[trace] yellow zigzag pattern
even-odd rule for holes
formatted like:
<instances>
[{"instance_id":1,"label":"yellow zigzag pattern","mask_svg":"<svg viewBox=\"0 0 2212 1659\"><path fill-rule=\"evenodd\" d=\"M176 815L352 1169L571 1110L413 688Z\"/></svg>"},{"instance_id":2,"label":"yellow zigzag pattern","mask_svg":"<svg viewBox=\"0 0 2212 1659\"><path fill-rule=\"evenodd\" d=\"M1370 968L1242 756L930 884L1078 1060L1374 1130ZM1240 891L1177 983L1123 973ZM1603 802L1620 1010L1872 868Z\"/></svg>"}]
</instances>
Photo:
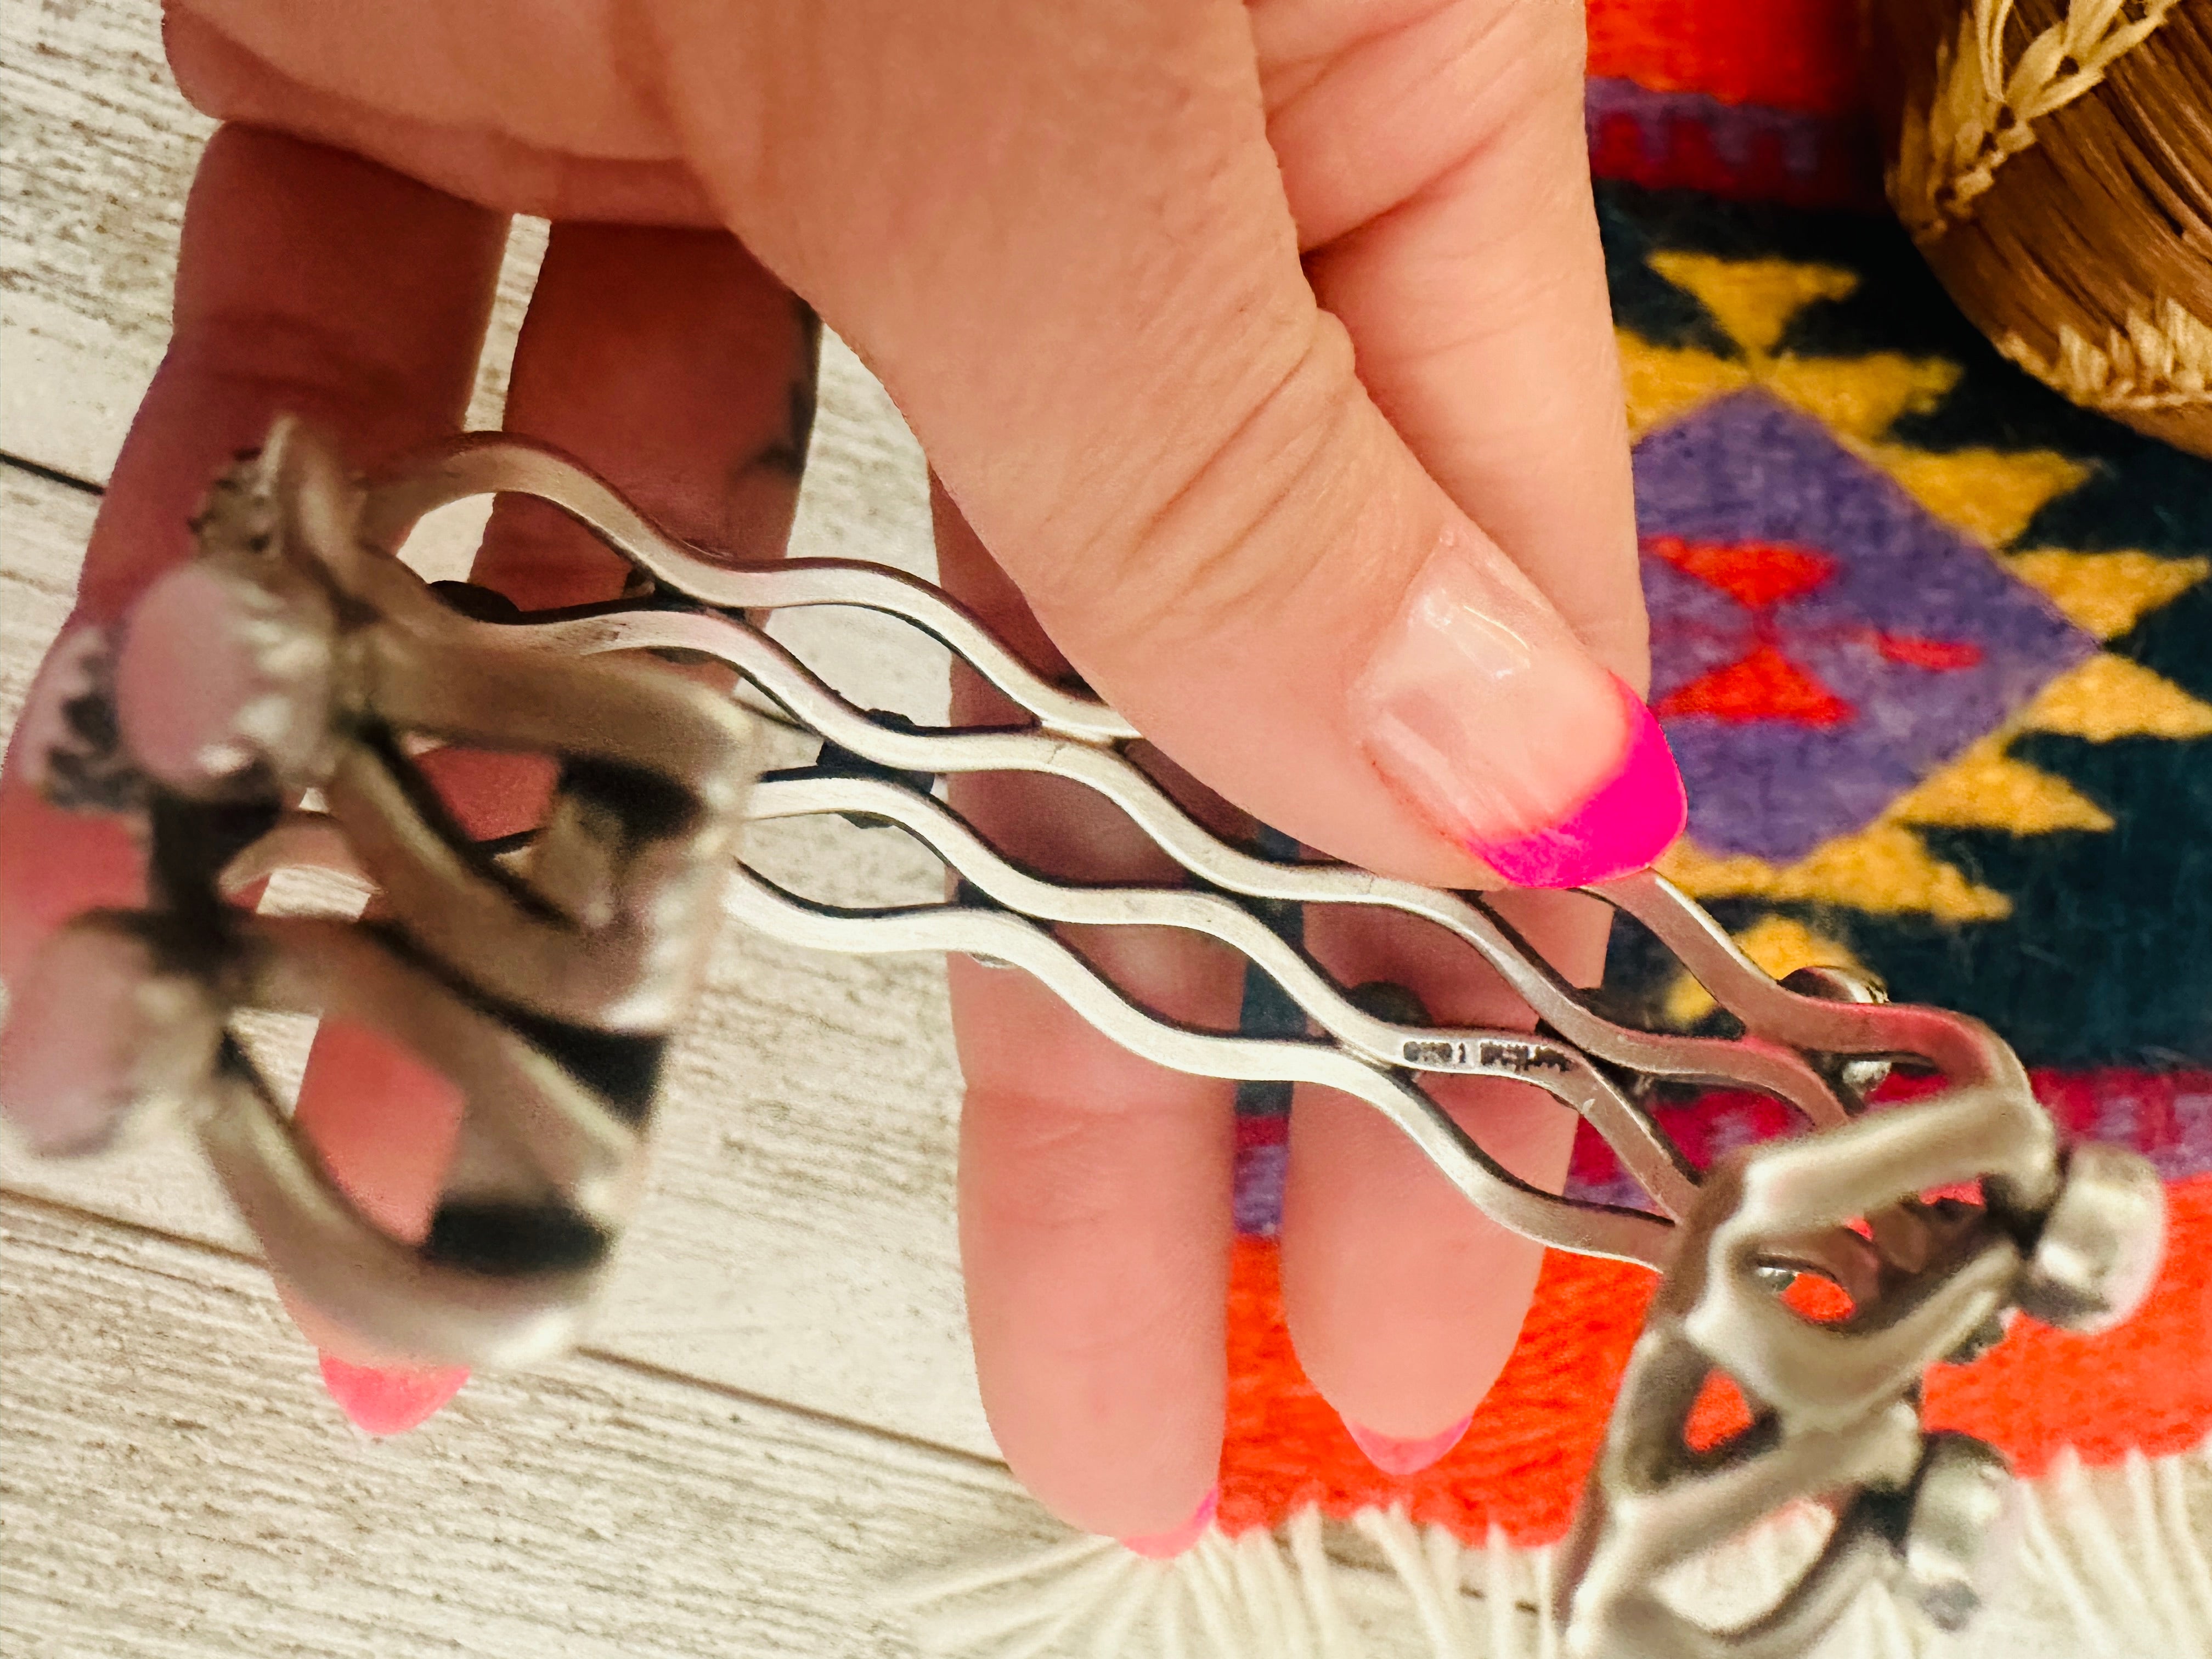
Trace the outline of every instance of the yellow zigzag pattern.
<instances>
[{"instance_id":1,"label":"yellow zigzag pattern","mask_svg":"<svg viewBox=\"0 0 2212 1659\"><path fill-rule=\"evenodd\" d=\"M1619 331L1632 434L1639 436L1715 398L1753 384L1822 421L1846 447L1888 474L1938 518L1984 543L2010 571L2094 637L2111 640L2212 574L2212 561L2039 549L2005 554L2044 505L2085 481L2088 470L2057 452L1978 449L1939 455L1882 441L1897 419L1934 408L1958 382L1955 363L1887 352L1844 361L1773 354L1794 316L1810 302L1847 297L1860 278L1842 268L1775 259L1735 260L1673 251L1650 256L1653 269L1698 299L1741 350L1741 357L1651 345L1629 330ZM1660 869L1695 896L1840 903L1863 909L1926 913L1952 923L2001 919L2010 902L1933 855L1915 826L1994 828L2021 835L2110 830L2111 816L2067 783L2005 754L2024 731L2057 732L2100 742L2134 735L2179 738L2212 735L2212 707L2125 658L2101 653L2053 681L2028 708L1898 800L1872 824L1788 866L1705 852L1685 838L1661 860ZM1753 929L1777 963L1803 949L1826 952L1789 961L1784 970L1813 960L1851 966L1843 948L1771 916ZM1679 986L1670 996L1682 1018L1701 1012L1693 992Z\"/></svg>"}]
</instances>

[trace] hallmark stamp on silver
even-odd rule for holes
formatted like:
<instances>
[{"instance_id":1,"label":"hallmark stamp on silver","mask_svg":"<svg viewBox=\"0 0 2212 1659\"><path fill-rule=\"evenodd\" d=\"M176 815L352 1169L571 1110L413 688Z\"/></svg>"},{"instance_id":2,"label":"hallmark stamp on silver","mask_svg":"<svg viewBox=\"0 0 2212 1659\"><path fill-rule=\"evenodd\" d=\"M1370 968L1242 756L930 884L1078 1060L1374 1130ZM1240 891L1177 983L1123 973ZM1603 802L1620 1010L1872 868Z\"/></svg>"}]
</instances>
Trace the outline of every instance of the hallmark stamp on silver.
<instances>
[{"instance_id":1,"label":"hallmark stamp on silver","mask_svg":"<svg viewBox=\"0 0 2212 1659\"><path fill-rule=\"evenodd\" d=\"M1546 1044L1490 1038L1453 1040L1407 1040L1401 1044L1401 1054L1403 1064L1427 1071L1566 1074L1572 1070L1571 1063L1563 1053Z\"/></svg>"}]
</instances>

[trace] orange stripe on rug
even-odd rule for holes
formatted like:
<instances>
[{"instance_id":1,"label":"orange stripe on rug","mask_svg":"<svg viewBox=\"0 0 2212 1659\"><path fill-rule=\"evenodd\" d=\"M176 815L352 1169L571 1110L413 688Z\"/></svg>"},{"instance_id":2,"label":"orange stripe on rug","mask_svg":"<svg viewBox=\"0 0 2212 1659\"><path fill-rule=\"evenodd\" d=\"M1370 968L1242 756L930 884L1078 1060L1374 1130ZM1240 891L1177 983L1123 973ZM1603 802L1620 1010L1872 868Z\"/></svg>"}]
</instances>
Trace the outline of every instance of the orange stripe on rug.
<instances>
[{"instance_id":1,"label":"orange stripe on rug","mask_svg":"<svg viewBox=\"0 0 2212 1659\"><path fill-rule=\"evenodd\" d=\"M1278 1525L1308 1506L1339 1520L1370 1508L1404 1504L1415 1522L1439 1524L1471 1545L1498 1527L1517 1545L1542 1545L1563 1536L1601 1437L1616 1388L1656 1279L1649 1272L1552 1252L1516 1352L1455 1451L1414 1477L1392 1478L1369 1463L1298 1368L1282 1315L1273 1243L1240 1238L1233 1258L1229 1342L1231 1377L1218 1525L1229 1534ZM2099 1339L2079 1338L2021 1322L2005 1342L1972 1368L1937 1367L1927 1395L1929 1425L1963 1430L1998 1444L2033 1478L2069 1445L2090 1465L2116 1463L2133 1449L2154 1457L2197 1445L2212 1431L2212 1176L2169 1185L2172 1214L2166 1261L2148 1305L2124 1328ZM1728 1390L1712 1390L1690 1431L1703 1442L1732 1431L1742 1412Z\"/></svg>"}]
</instances>

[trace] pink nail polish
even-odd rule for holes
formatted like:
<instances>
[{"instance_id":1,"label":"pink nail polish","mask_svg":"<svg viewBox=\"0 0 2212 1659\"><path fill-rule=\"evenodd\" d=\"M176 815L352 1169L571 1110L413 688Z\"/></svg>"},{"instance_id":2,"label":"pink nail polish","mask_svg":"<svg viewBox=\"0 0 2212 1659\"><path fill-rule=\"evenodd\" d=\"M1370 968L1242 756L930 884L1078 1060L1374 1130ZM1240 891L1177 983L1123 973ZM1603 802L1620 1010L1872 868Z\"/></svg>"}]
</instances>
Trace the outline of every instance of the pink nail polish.
<instances>
[{"instance_id":1,"label":"pink nail polish","mask_svg":"<svg viewBox=\"0 0 2212 1659\"><path fill-rule=\"evenodd\" d=\"M464 1367L378 1367L358 1365L324 1352L319 1355L320 1370L327 1392L349 1419L365 1432L378 1437L396 1436L420 1425L454 1397L468 1379L469 1371Z\"/></svg>"},{"instance_id":2,"label":"pink nail polish","mask_svg":"<svg viewBox=\"0 0 2212 1659\"><path fill-rule=\"evenodd\" d=\"M1212 1524L1218 1506L1219 1490L1218 1486L1209 1492L1192 1517L1181 1527L1168 1532L1124 1538L1121 1541L1127 1549L1149 1559L1164 1560L1178 1556L1194 1546Z\"/></svg>"},{"instance_id":3,"label":"pink nail polish","mask_svg":"<svg viewBox=\"0 0 2212 1659\"><path fill-rule=\"evenodd\" d=\"M1453 539L1431 554L1397 620L1352 690L1353 712L1370 759L1386 781L1434 824L1509 880L1522 885L1571 886L1647 865L1680 833L1686 809L1680 776L1650 711L1621 682L1595 662L1520 574Z\"/></svg>"},{"instance_id":4,"label":"pink nail polish","mask_svg":"<svg viewBox=\"0 0 2212 1659\"><path fill-rule=\"evenodd\" d=\"M1472 1413L1437 1435L1414 1439L1403 1439L1376 1432L1346 1420L1345 1425L1352 1438L1370 1462L1386 1474L1400 1477L1410 1476L1433 1465L1451 1451L1464 1436L1472 1422Z\"/></svg>"},{"instance_id":5,"label":"pink nail polish","mask_svg":"<svg viewBox=\"0 0 2212 1659\"><path fill-rule=\"evenodd\" d=\"M1615 771L1566 817L1551 826L1507 842L1469 842L1471 850L1510 882L1520 887L1563 888L1603 881L1648 866L1680 836L1686 820L1686 799L1681 778L1656 717L1626 685L1616 683L1632 732L1626 751Z\"/></svg>"}]
</instances>

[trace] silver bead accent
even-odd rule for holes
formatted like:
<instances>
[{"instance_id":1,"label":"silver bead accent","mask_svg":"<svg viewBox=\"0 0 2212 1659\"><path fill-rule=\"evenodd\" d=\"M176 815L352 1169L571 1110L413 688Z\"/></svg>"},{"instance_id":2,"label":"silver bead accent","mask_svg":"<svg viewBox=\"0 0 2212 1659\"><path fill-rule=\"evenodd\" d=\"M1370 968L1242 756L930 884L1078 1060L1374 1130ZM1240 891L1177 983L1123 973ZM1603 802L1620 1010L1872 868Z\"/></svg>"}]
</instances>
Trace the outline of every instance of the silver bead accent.
<instances>
[{"instance_id":1,"label":"silver bead accent","mask_svg":"<svg viewBox=\"0 0 2212 1659\"><path fill-rule=\"evenodd\" d=\"M2066 1162L2062 1189L2047 1212L2016 1291L2017 1304L2032 1317L2066 1329L2092 1335L2110 1329L2133 1315L2152 1288L2162 1255L2166 1212L2166 1192L2154 1167L2138 1153L2107 1146L2087 1143L2073 1148Z\"/></svg>"},{"instance_id":2,"label":"silver bead accent","mask_svg":"<svg viewBox=\"0 0 2212 1659\"><path fill-rule=\"evenodd\" d=\"M1954 1632L1964 1628L1980 1609L2014 1553L2020 1514L2016 1490L2008 1462L1998 1450L1966 1435L1945 1432L1930 1435L1911 1492L1909 1513L1899 1549L1905 1569L1899 1587L1939 1628Z\"/></svg>"},{"instance_id":3,"label":"silver bead accent","mask_svg":"<svg viewBox=\"0 0 2212 1659\"><path fill-rule=\"evenodd\" d=\"M1872 976L1833 965L1816 964L1798 968L1780 981L1787 988L1806 995L1863 1006L1887 1004L1887 989ZM1863 1101L1887 1079L1892 1069L1891 1061L1879 1058L1858 1058L1841 1061L1835 1068L1835 1076L1845 1089Z\"/></svg>"},{"instance_id":4,"label":"silver bead accent","mask_svg":"<svg viewBox=\"0 0 2212 1659\"><path fill-rule=\"evenodd\" d=\"M332 1182L250 1064L226 1055L194 1127L223 1185L281 1271L316 1303L394 1351L477 1364L525 1364L570 1342L628 1209L661 1048L694 990L720 915L792 945L842 951L946 951L1020 967L1132 1053L1198 1076L1322 1085L1360 1099L1398 1127L1471 1203L1532 1239L1663 1272L1555 1586L1565 1651L1592 1659L1783 1659L1808 1651L1866 1583L1888 1580L1948 1625L1972 1611L2002 1535L2003 1469L1985 1448L1921 1431L1922 1372L1997 1330L2009 1301L2076 1328L2101 1328L2139 1301L2155 1268L2162 1194L2142 1159L2082 1148L2068 1165L2016 1056L1975 1020L1899 1005L1861 975L1809 968L1778 986L1682 892L1648 871L1585 890L1642 923L1741 1025L1740 1037L1671 1036L1619 1024L1558 975L1482 895L1427 890L1352 867L1257 858L1200 826L1130 757L1139 732L1095 698L1042 680L948 596L899 573L841 561L727 564L665 537L601 483L553 453L503 437L464 438L386 477L354 482L313 436L280 425L264 453L210 498L198 578L161 589L135 625L146 693L120 699L155 781L155 838L173 859L149 927L180 926L223 890L292 862L344 863L379 887L390 921L378 927L236 913L198 970L228 1005L318 1012L393 1036L453 1080L470 1103L441 1215L453 1224L419 1249L381 1233ZM425 512L482 492L532 494L564 508L653 578L652 603L504 621L445 608L388 553ZM938 732L854 708L760 626L762 612L817 605L868 608L921 627L1036 717L1030 725ZM1393 909L1455 937L1535 1012L1537 1030L1445 1028L1347 988L1262 921L1253 902ZM1060 885L1006 858L933 793L933 775L1040 773L1095 791L1194 880L1158 887ZM1184 927L1228 943L1306 1012L1313 1030L1292 1041L1218 1035L1161 1021L1063 944L1054 926ZM899 825L962 878L949 903L847 908L793 894L743 863L743 823L828 815ZM1542 1089L1596 1127L1650 1203L1632 1208L1544 1191L1516 1180L1425 1088L1443 1075L1504 1077ZM415 740L544 753L563 763L555 807L529 848L506 849L496 880L409 775ZM1658 1592L1668 1570L1808 1498L1839 1517L1820 1556L1755 1619L1719 1632L1686 1620ZM711 696L628 668L588 668L562 657L644 651L725 663L804 729L866 766L794 768L757 782L745 723ZM79 1091L64 1102L95 1129L129 1092L173 1085L191 1066L163 1060L146 1082L133 1021L191 1029L118 985L161 987L151 956L112 981L97 1054L33 1053ZM1694 1165L1650 1108L1655 1084L1727 1080L1787 1103L1812 1131ZM1717 1370L1737 1382L1757 1419L1721 1447L1692 1449L1686 1431L1700 1388ZM1941 1075L1939 1092L1895 1110L1859 1111L1893 1059ZM1855 1311L1820 1324L1777 1294L1799 1272L1835 1282ZM260 839L234 851L214 831L232 827L241 799L272 815ZM179 678L222 686L191 708L163 702ZM34 1026L65 1024L78 1012L64 987ZM1927 1191L1972 1185L1984 1202L1924 1201ZM312 775L317 809L284 811Z\"/></svg>"},{"instance_id":5,"label":"silver bead accent","mask_svg":"<svg viewBox=\"0 0 2212 1659\"><path fill-rule=\"evenodd\" d=\"M273 1267L309 1302L383 1351L431 1362L526 1364L573 1343L639 1188L642 1142L666 1043L702 976L757 764L750 723L719 693L636 665L567 661L469 623L362 535L363 490L315 434L281 422L264 447L217 483L195 526L198 556L157 580L131 613L118 661L115 724L148 781L146 909L80 921L53 939L10 1011L0 1101L41 1152L94 1152L138 1121L190 1104L188 1127ZM465 1104L427 1239L394 1237L332 1176L224 1021L248 1009L316 1016L380 1035L444 1077ZM558 769L551 805L531 842L495 871L446 811L414 757L441 743L541 756ZM226 902L248 883L298 862L358 872L379 891L379 923L262 915Z\"/></svg>"}]
</instances>

